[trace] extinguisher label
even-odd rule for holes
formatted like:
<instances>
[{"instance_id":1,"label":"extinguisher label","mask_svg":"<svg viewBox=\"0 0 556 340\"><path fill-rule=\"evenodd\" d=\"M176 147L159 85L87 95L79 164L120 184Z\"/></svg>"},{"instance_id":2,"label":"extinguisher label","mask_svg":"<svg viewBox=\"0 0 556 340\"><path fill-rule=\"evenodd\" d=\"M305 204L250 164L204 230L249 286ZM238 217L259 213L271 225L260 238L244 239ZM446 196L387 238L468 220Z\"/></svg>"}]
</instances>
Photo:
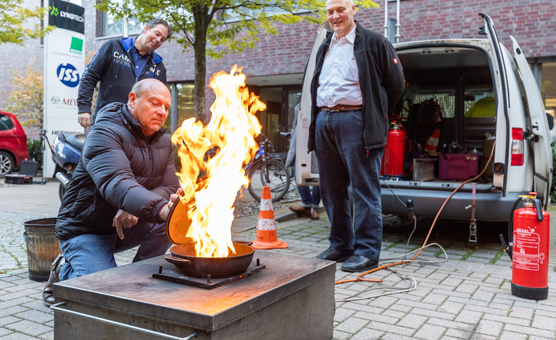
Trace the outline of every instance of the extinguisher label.
<instances>
[{"instance_id":1,"label":"extinguisher label","mask_svg":"<svg viewBox=\"0 0 556 340\"><path fill-rule=\"evenodd\" d=\"M540 249L540 236L536 233L534 228L528 227L530 228L518 228L514 230L513 264L514 268L533 271L539 271L539 265L543 263L544 259L544 253L539 253Z\"/></svg>"}]
</instances>

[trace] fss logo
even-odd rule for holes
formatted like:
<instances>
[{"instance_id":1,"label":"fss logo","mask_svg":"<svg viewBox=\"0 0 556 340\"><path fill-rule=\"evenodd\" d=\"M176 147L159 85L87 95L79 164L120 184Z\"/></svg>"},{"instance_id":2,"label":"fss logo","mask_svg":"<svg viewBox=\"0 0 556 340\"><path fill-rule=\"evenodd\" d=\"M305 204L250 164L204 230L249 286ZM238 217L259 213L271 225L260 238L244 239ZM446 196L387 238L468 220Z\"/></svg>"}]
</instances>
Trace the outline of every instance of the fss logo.
<instances>
[{"instance_id":1,"label":"fss logo","mask_svg":"<svg viewBox=\"0 0 556 340\"><path fill-rule=\"evenodd\" d=\"M63 63L58 66L57 71L57 75L59 80L65 85L69 87L76 87L79 83L79 73L77 69L72 65L68 63Z\"/></svg>"}]
</instances>

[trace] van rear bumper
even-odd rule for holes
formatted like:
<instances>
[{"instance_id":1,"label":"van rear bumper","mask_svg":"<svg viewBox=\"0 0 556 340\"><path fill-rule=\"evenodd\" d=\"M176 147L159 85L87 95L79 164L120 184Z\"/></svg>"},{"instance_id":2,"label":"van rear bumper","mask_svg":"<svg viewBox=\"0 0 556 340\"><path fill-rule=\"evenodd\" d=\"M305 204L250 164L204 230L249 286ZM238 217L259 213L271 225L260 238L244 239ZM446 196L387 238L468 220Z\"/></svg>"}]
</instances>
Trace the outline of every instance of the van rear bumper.
<instances>
[{"instance_id":1,"label":"van rear bumper","mask_svg":"<svg viewBox=\"0 0 556 340\"><path fill-rule=\"evenodd\" d=\"M407 211L404 205L393 195L392 191L405 204L409 198L414 201L414 214L421 217L435 217L445 200L448 198L452 191L432 190L421 190L397 188L390 189L383 186L381 190L382 192L382 206L383 214L391 214L405 216ZM519 199L519 195L525 195L529 192L518 192L508 193L507 197L502 197L501 192L495 191L488 192L477 192L475 200L476 204L475 216L477 220L481 221L500 222L508 222L510 217L511 210L515 202ZM472 193L458 191L445 206L439 218L445 219L464 220L469 220L471 216Z\"/></svg>"}]
</instances>

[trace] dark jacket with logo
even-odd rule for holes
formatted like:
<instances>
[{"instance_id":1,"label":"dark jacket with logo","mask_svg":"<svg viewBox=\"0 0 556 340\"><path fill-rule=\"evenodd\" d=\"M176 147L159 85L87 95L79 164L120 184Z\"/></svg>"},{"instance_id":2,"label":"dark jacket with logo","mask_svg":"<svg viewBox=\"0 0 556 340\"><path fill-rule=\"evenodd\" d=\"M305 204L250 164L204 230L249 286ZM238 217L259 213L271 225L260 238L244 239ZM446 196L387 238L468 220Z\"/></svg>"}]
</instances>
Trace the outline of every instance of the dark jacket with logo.
<instances>
[{"instance_id":1,"label":"dark jacket with logo","mask_svg":"<svg viewBox=\"0 0 556 340\"><path fill-rule=\"evenodd\" d=\"M168 201L171 194L176 192L179 185L175 167L170 137L163 128L148 138L143 134L139 123L128 110L125 103L111 103L99 112L96 122L88 133L83 152L68 189L63 198L56 223L56 237L65 240L83 234L108 234L117 232L112 225L113 218L120 208L144 221L161 223L159 212Z\"/></svg>"},{"instance_id":2,"label":"dark jacket with logo","mask_svg":"<svg viewBox=\"0 0 556 340\"><path fill-rule=\"evenodd\" d=\"M154 78L159 80L166 84L166 70L161 57L154 52L142 72L138 79L135 74L135 68L132 48L134 47L134 37L110 40L104 43L85 69L79 84L77 102L79 113L84 112L91 112L92 101L94 90L100 80L96 105L95 114L107 104L115 102L127 103L132 86L139 80L150 78Z\"/></svg>"},{"instance_id":3,"label":"dark jacket with logo","mask_svg":"<svg viewBox=\"0 0 556 340\"><path fill-rule=\"evenodd\" d=\"M354 55L359 71L359 82L363 100L364 137L367 150L385 147L388 131L388 112L399 100L405 89L403 69L395 50L388 40L381 34L367 30L357 23L356 30L356 36L354 42ZM311 96L312 102L311 123L309 130L308 151L315 151L315 123L318 109L316 105L317 91L319 84L319 78L326 53L329 49L332 37L331 32L325 41L320 47L317 53L315 69L311 85Z\"/></svg>"}]
</instances>

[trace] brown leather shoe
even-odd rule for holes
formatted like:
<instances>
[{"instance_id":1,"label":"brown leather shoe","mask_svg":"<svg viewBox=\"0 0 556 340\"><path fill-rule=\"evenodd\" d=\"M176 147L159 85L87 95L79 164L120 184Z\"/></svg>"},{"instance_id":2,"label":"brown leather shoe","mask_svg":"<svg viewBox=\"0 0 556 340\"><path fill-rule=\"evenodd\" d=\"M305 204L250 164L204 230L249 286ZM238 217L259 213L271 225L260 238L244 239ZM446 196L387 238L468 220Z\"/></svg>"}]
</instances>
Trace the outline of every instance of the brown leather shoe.
<instances>
[{"instance_id":1,"label":"brown leather shoe","mask_svg":"<svg viewBox=\"0 0 556 340\"><path fill-rule=\"evenodd\" d=\"M59 277L60 269L65 262L65 258L64 258L63 254L59 254L56 258L52 264L49 279L43 291L42 297L43 299L43 303L48 307L55 303L53 288L54 283L56 283L60 281Z\"/></svg>"},{"instance_id":2,"label":"brown leather shoe","mask_svg":"<svg viewBox=\"0 0 556 340\"><path fill-rule=\"evenodd\" d=\"M311 215L311 208L307 207L297 206L293 206L295 207L290 206L289 209L297 214L301 216L305 216L310 217Z\"/></svg>"},{"instance_id":3,"label":"brown leather shoe","mask_svg":"<svg viewBox=\"0 0 556 340\"><path fill-rule=\"evenodd\" d=\"M311 211L311 219L314 220L318 220L320 218L319 213L317 208L312 208Z\"/></svg>"}]
</instances>

